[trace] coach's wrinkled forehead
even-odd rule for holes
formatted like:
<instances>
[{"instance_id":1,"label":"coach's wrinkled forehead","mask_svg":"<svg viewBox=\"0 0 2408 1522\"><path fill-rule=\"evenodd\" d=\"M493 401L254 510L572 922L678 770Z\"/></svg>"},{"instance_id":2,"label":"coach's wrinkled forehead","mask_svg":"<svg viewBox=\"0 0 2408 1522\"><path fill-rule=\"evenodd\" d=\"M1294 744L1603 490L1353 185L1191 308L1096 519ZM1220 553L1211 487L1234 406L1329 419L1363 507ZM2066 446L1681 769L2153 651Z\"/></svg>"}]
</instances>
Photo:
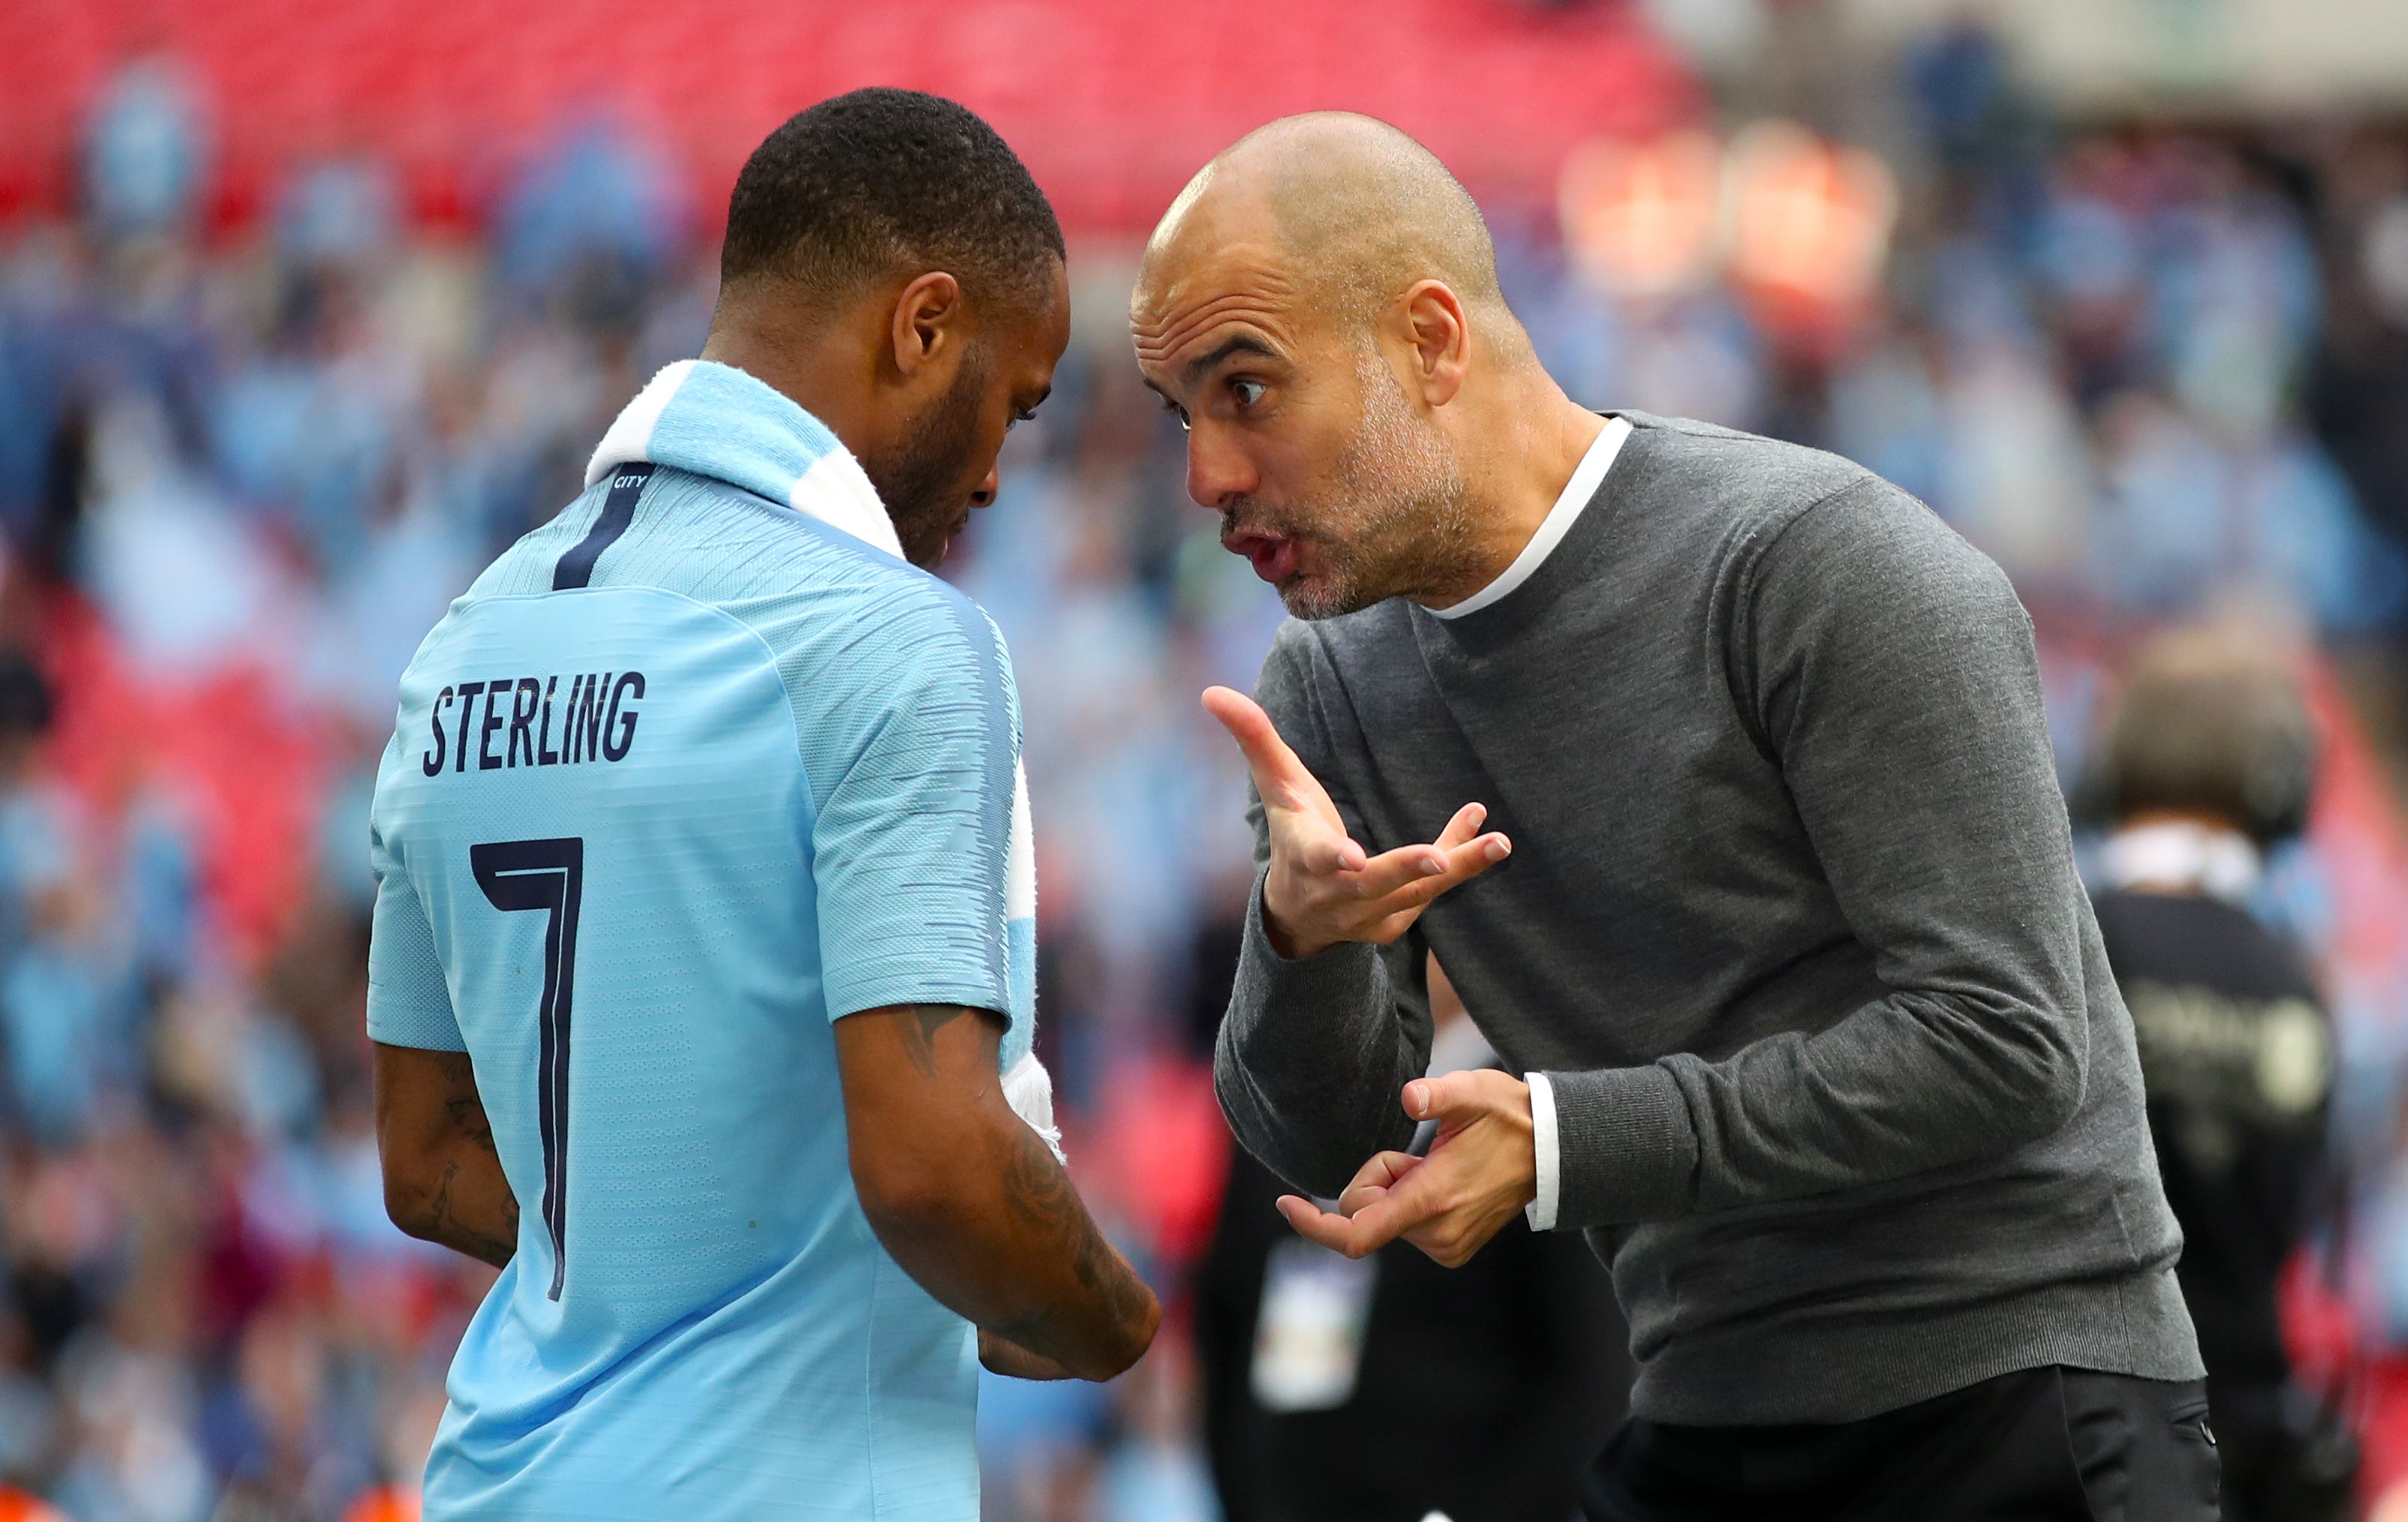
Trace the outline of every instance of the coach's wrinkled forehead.
<instances>
[{"instance_id":1,"label":"coach's wrinkled forehead","mask_svg":"<svg viewBox=\"0 0 2408 1522\"><path fill-rule=\"evenodd\" d=\"M1158 381L1232 345L1288 348L1310 332L1336 329L1352 337L1421 279L1442 280L1469 307L1500 300L1488 232L1469 194L1439 161L1411 136L1373 118L1324 111L1283 119L1247 136L1209 164L1180 194L1149 240L1132 299L1131 323L1140 365Z\"/></svg>"}]
</instances>

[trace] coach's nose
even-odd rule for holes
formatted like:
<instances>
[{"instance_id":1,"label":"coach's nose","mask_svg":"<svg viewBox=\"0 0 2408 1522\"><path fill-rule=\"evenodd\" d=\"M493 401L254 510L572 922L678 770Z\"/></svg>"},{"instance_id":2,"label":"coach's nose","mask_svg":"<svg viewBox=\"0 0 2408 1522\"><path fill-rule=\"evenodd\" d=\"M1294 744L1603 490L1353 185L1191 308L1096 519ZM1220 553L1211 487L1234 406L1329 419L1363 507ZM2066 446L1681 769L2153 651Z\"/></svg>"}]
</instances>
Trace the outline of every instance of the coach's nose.
<instances>
[{"instance_id":1,"label":"coach's nose","mask_svg":"<svg viewBox=\"0 0 2408 1522\"><path fill-rule=\"evenodd\" d=\"M1187 438L1187 489L1192 500L1200 506L1221 511L1239 499L1254 494L1259 484L1258 473L1240 447L1226 432L1200 420L1191 425Z\"/></svg>"},{"instance_id":2,"label":"coach's nose","mask_svg":"<svg viewBox=\"0 0 2408 1522\"><path fill-rule=\"evenodd\" d=\"M999 490L999 465L992 466L981 482L969 495L969 505L975 509L984 509L993 503Z\"/></svg>"}]
</instances>

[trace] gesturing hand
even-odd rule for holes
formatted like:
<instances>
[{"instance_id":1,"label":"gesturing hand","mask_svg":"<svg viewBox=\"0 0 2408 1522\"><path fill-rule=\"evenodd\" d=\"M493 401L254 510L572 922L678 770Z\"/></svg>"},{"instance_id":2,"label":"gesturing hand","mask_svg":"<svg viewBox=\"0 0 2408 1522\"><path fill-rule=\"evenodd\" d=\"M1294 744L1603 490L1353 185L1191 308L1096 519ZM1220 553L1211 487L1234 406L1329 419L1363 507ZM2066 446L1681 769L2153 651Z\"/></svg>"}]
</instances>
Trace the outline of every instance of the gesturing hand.
<instances>
[{"instance_id":1,"label":"gesturing hand","mask_svg":"<svg viewBox=\"0 0 2408 1522\"><path fill-rule=\"evenodd\" d=\"M1290 959L1309 956L1344 940L1390 944L1440 895L1508 856L1512 845L1501 833L1477 834L1487 811L1480 803L1465 804L1432 844L1400 847L1371 858L1349 835L1326 792L1278 733L1267 713L1247 696L1217 685L1203 693L1204 707L1230 732L1246 758L1268 818L1271 857L1264 889L1264 927L1275 950Z\"/></svg>"},{"instance_id":2,"label":"gesturing hand","mask_svg":"<svg viewBox=\"0 0 2408 1522\"><path fill-rule=\"evenodd\" d=\"M1384 1151L1364 1165L1340 1199L1338 1213L1327 1213L1301 1196L1282 1196L1277 1206L1298 1233L1324 1246L1358 1259L1401 1235L1440 1264L1453 1269L1469 1260L1536 1193L1535 1152L1528 1086L1521 1080L1495 1070L1479 1070L1412 1081L1403 1090L1404 1108L1415 1120L1440 1119L1440 1130L1426 1157Z\"/></svg>"}]
</instances>

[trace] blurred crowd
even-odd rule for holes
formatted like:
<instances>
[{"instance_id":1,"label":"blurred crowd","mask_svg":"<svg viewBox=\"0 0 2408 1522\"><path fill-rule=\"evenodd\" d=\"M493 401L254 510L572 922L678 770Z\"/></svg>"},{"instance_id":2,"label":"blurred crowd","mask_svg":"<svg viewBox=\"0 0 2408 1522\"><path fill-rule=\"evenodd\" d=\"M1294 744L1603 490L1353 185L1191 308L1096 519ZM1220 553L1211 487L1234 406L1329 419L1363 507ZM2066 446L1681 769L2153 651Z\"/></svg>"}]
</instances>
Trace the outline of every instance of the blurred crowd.
<instances>
[{"instance_id":1,"label":"blurred crowd","mask_svg":"<svg viewBox=\"0 0 2408 1522\"><path fill-rule=\"evenodd\" d=\"M208 103L170 58L129 64L90 108L76 214L0 227L0 1475L80 1522L400 1518L440 1406L443 1368L491 1271L404 1238L384 1220L366 1091L365 804L401 671L420 638L490 555L569 500L603 425L657 366L697 351L712 300L716 251L693 186L639 135L604 120L566 126L466 231L412 226L372 154L296 163L255 226L208 227ZM2017 94L1992 44L1967 31L1911 50L1888 82L1907 126L1882 146L1903 190L1884 297L1841 323L1799 328L1726 281L1640 298L1590 282L1545 208L1495 208L1506 286L1550 366L1584 402L1702 417L1839 450L1913 489L2010 569L2038 620L2065 777L2081 776L2099 699L2125 650L2170 618L2240 620L2299 662L2325 730L2324 785L2305 840L2277 855L2255 907L2310 948L2347 1058L2335 1113L2353 1227L2301 1294L2300 1335L2359 1375L2380 1449L2386 1349L2408 1343L2408 1194L2394 1178L2408 1016L2408 861L2397 818L2408 534L2408 131L2052 125ZM1074 1170L1128 1246L1178 1306L1212 1233L1228 1156L1206 1070L1250 872L1241 771L1194 703L1208 682L1249 685L1280 609L1183 495L1180 438L1127 358L1125 250L1074 249L1075 334L1052 399L1006 453L1003 491L946 568L1003 626L1018 668L1040 856L1040 1045L1063 1089ZM1141 1369L1109 1389L987 1382L981 1420L992 1517L1199 1522L1219 1513L1200 1443L1195 1347L1182 1312ZM2369 1461L2380 1476L2408 1468L2408 1424Z\"/></svg>"}]
</instances>

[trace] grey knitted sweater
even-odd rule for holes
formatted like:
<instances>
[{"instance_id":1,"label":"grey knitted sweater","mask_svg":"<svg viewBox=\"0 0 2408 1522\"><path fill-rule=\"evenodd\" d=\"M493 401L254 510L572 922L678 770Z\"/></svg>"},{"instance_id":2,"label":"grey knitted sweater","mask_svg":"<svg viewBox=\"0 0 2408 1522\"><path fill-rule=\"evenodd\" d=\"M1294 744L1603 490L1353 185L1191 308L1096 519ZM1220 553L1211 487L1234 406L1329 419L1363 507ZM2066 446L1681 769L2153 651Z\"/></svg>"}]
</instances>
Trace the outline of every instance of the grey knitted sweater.
<instances>
[{"instance_id":1,"label":"grey knitted sweater","mask_svg":"<svg viewBox=\"0 0 2408 1522\"><path fill-rule=\"evenodd\" d=\"M2014 1370L2054 1363L2172 1380L2202 1373L2172 1267L2180 1248L2146 1133L2133 1035L2076 871L2047 741L2029 622L2002 574L1910 496L1841 458L1706 425L1627 413L1635 428L1597 495L1531 578L1489 608L1448 621L1401 600L1280 632L1257 695L1369 852L1432 839L1459 804L1478 799L1516 845L1510 860L1441 899L1396 947L1346 946L1287 962L1251 923L1215 1067L1222 1104L1246 1147L1297 1186L1332 1196L1369 1155L1411 1137L1398 1093L1428 1059L1424 954L1434 949L1483 1032L1513 1068L1550 1074L1560 1136L1560 1227L1587 1228L1631 1321L1640 1415L1685 1425L1852 1421Z\"/></svg>"}]
</instances>

